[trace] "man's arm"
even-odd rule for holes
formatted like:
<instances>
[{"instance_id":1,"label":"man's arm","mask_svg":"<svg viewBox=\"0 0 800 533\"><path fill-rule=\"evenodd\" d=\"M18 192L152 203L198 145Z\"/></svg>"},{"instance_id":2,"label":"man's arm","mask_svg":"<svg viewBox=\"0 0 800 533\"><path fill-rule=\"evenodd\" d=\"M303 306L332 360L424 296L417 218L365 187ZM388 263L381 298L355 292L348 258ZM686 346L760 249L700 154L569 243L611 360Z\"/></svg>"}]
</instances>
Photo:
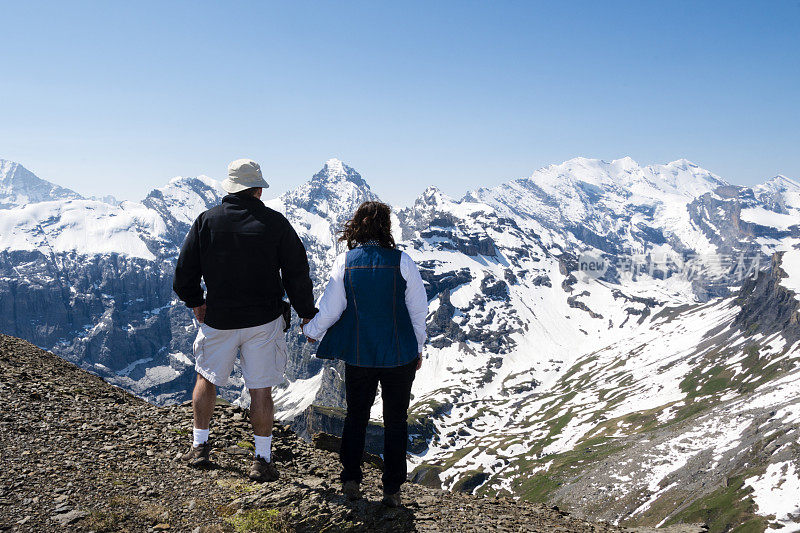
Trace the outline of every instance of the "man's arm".
<instances>
[{"instance_id":1,"label":"man's arm","mask_svg":"<svg viewBox=\"0 0 800 533\"><path fill-rule=\"evenodd\" d=\"M176 265L173 286L174 291L187 307L192 308L198 321L203 323L205 312L205 303L204 294L200 283L202 275L201 268L199 242L199 217L192 226L182 246Z\"/></svg>"},{"instance_id":2,"label":"man's arm","mask_svg":"<svg viewBox=\"0 0 800 533\"><path fill-rule=\"evenodd\" d=\"M314 317L318 310L314 307L313 286L310 276L310 271L306 251L302 242L287 220L287 228L284 232L279 243L278 256L284 288L292 305L302 320L307 321Z\"/></svg>"}]
</instances>

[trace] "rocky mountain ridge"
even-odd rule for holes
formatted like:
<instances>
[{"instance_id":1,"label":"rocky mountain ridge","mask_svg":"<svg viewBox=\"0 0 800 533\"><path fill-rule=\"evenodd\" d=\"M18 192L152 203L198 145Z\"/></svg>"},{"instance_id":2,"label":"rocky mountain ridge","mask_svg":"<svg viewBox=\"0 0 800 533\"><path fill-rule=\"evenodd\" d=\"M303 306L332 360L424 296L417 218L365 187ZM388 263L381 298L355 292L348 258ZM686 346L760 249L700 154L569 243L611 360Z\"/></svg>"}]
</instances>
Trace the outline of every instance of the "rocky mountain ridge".
<instances>
[{"instance_id":1,"label":"rocky mountain ridge","mask_svg":"<svg viewBox=\"0 0 800 533\"><path fill-rule=\"evenodd\" d=\"M741 426L752 402L783 414L777 426L790 424L796 406L791 399L799 344L780 318L796 316L796 294L800 293L800 185L785 177L751 188L734 186L687 161L642 167L628 158L609 162L579 158L535 172L532 176L453 199L431 187L411 207L396 210L396 239L420 266L429 299L429 344L413 390L411 448L415 479L450 490L515 496L565 505L577 513L632 525L687 520L670 479L686 480L692 465L715 447L741 451L760 445L767 428ZM178 178L140 203L105 204L94 200L52 200L0 211L0 331L21 335L152 401L167 403L185 400L193 377L190 345L195 332L188 312L170 293L171 269L183 235L198 212L220 200L213 179ZM287 215L307 247L317 290L322 290L329 265L338 251L334 231L362 200L378 198L355 170L333 159L307 184L266 203ZM340 366L321 363L294 330L289 335L292 351L287 385L275 391L279 414L304 435L339 426L343 404ZM796 479L792 457L757 454L758 469L744 472L736 461L715 461L716 474L679 498L700 505L728 478L749 480L765 494ZM600 466L614 447L618 465L648 450L650 466L598 477L589 488L581 478ZM725 495L740 503L733 523L745 523L754 513L745 490ZM744 436L736 446L706 424L709 413L717 413L732 435ZM794 508L788 502L775 513L777 522L792 528ZM237 375L222 395L247 404ZM582 269L587 253L605 265L601 274ZM741 295L748 278L755 281L752 299ZM770 267L769 283L756 273ZM761 496L757 508L770 509ZM380 420L379 401L372 416Z\"/></svg>"}]
</instances>

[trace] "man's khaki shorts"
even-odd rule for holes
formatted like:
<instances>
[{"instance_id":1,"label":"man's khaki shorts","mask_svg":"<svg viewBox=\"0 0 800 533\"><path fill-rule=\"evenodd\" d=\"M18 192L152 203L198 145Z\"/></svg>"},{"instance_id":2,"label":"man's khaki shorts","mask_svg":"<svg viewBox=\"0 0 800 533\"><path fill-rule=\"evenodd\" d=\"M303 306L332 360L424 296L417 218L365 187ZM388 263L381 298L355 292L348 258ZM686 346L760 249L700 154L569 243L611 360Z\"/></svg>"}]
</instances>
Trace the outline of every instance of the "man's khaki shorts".
<instances>
[{"instance_id":1,"label":"man's khaki shorts","mask_svg":"<svg viewBox=\"0 0 800 533\"><path fill-rule=\"evenodd\" d=\"M284 320L282 316L269 323L259 326L228 330L215 329L205 324L201 324L193 346L196 363L196 371L210 382L218 386L223 386L227 384L233 369L236 356L240 354L241 367L245 385L249 390L277 386L283 382L288 358L288 350L283 332Z\"/></svg>"}]
</instances>

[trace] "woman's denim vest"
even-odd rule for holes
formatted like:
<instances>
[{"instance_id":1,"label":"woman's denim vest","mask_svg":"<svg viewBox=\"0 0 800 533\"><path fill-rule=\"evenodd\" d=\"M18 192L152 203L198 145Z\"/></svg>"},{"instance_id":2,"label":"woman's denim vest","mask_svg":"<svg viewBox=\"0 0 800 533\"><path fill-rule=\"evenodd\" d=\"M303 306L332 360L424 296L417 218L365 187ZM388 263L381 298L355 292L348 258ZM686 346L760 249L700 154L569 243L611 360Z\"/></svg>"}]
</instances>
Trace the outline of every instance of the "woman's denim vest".
<instances>
[{"instance_id":1,"label":"woman's denim vest","mask_svg":"<svg viewBox=\"0 0 800 533\"><path fill-rule=\"evenodd\" d=\"M347 301L346 308L337 322L330 327L319 344L316 357L327 359L340 359L349 364L362 367L395 367L407 364L418 357L418 345L405 300L406 282L400 272L401 251L370 244L355 248L347 252L344 279Z\"/></svg>"}]
</instances>

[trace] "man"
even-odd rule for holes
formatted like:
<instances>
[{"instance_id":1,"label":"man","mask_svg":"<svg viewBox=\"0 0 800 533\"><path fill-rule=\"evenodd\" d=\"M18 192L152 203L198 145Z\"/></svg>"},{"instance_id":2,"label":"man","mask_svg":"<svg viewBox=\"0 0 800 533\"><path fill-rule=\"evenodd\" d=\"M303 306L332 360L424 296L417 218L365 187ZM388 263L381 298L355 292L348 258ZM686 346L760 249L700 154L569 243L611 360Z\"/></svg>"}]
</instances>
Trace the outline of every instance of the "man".
<instances>
[{"instance_id":1,"label":"man","mask_svg":"<svg viewBox=\"0 0 800 533\"><path fill-rule=\"evenodd\" d=\"M192 449L182 457L192 467L210 466L209 426L216 399L216 386L227 385L237 353L240 354L242 374L251 397L250 416L254 431L255 455L249 477L256 481L274 481L280 475L271 460L271 439L274 411L271 388L283 382L287 358L287 347L283 331L289 326L283 316L288 306L283 299L284 291L305 325L316 313L306 251L297 234L283 215L265 206L260 200L263 189L269 187L256 161L240 159L230 163L222 188L228 193L220 204L199 215L186 237L177 262L173 287L178 296L194 313L199 329L194 345L197 377L193 393L194 430ZM201 277L207 286L205 298L201 285Z\"/></svg>"}]
</instances>

